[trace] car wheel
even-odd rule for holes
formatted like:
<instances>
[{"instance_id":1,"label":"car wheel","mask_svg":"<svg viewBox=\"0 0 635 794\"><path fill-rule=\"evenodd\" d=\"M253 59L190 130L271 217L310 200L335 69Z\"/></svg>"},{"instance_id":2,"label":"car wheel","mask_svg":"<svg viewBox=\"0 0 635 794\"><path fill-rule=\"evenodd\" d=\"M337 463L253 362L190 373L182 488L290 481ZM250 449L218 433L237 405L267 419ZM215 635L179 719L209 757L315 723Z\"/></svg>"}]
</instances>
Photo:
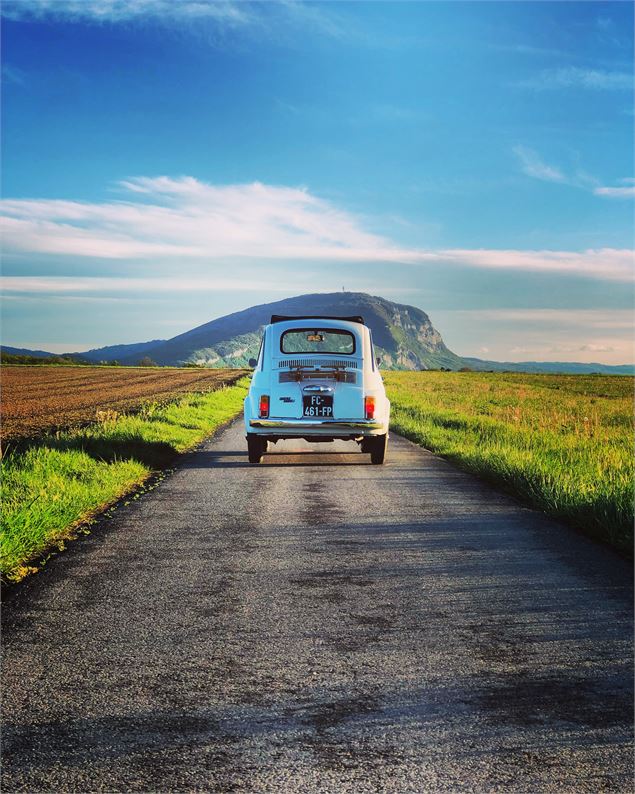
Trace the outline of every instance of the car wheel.
<instances>
[{"instance_id":1,"label":"car wheel","mask_svg":"<svg viewBox=\"0 0 635 794\"><path fill-rule=\"evenodd\" d=\"M254 434L248 434L247 436L248 458L250 463L255 464L261 463L263 455L266 450L267 442Z\"/></svg>"},{"instance_id":2,"label":"car wheel","mask_svg":"<svg viewBox=\"0 0 635 794\"><path fill-rule=\"evenodd\" d=\"M382 434L384 435L374 437L372 440L372 446L370 450L371 460L371 464L380 465L384 463L387 448L388 434Z\"/></svg>"}]
</instances>

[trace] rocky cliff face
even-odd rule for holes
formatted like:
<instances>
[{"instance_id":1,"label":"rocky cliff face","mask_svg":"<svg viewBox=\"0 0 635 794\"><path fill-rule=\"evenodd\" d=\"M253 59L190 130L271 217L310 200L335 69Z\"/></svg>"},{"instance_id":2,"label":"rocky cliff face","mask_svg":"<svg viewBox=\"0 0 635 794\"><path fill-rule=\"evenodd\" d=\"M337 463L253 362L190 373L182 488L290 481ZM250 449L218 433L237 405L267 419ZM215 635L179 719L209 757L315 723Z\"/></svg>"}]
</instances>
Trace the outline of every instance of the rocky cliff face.
<instances>
[{"instance_id":1,"label":"rocky cliff face","mask_svg":"<svg viewBox=\"0 0 635 794\"><path fill-rule=\"evenodd\" d=\"M217 319L144 351L157 363L173 365L194 363L217 367L246 365L249 359L257 355L261 330L272 314L295 315L362 315L372 332L374 342L383 368L416 370L445 367L456 370L463 365L462 359L447 348L425 312L415 307L394 303L383 298L361 293L342 292L328 294L320 293L300 296L258 306Z\"/></svg>"},{"instance_id":2,"label":"rocky cliff face","mask_svg":"<svg viewBox=\"0 0 635 794\"><path fill-rule=\"evenodd\" d=\"M463 363L445 345L440 334L432 325L427 314L419 309L390 302L375 298L374 301L381 301L382 315L390 337L384 345L380 345L383 365L387 368L419 370L439 367L458 368Z\"/></svg>"}]
</instances>

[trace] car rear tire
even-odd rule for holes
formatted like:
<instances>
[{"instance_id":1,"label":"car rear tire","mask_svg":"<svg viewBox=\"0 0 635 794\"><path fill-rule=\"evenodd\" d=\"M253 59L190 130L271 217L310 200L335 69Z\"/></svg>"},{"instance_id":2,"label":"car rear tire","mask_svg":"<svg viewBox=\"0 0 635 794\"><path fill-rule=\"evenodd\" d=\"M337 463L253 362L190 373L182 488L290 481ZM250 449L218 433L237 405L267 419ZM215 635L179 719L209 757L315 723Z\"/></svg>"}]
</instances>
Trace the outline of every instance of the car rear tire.
<instances>
[{"instance_id":1,"label":"car rear tire","mask_svg":"<svg viewBox=\"0 0 635 794\"><path fill-rule=\"evenodd\" d=\"M254 434L248 434L247 436L248 458L250 463L255 464L260 464L267 447L267 441L262 439Z\"/></svg>"},{"instance_id":2,"label":"car rear tire","mask_svg":"<svg viewBox=\"0 0 635 794\"><path fill-rule=\"evenodd\" d=\"M387 448L388 434L384 434L380 436L373 437L371 441L372 445L370 449L371 463L375 465L380 465L384 463Z\"/></svg>"}]
</instances>

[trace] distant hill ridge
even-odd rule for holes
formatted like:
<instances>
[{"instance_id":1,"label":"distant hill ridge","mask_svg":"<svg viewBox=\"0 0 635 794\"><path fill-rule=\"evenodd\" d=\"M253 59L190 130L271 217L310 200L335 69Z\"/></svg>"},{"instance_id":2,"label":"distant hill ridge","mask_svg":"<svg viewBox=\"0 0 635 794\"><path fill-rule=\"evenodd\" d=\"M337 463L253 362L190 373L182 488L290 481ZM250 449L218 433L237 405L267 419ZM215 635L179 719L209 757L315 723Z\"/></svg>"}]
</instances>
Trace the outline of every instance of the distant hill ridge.
<instances>
[{"instance_id":1,"label":"distant hill ridge","mask_svg":"<svg viewBox=\"0 0 635 794\"><path fill-rule=\"evenodd\" d=\"M633 374L633 365L615 366L569 362L497 362L461 357L448 349L426 313L417 307L396 303L380 297L358 292L337 292L302 295L253 307L218 318L170 339L123 345L114 345L66 355L74 358L96 362L117 360L122 364L133 365L146 356L158 364L173 366L192 364L215 367L242 367L248 364L249 359L257 355L263 326L268 323L272 314L291 315L362 315L371 332L383 368L413 370L445 368L455 370L467 367L476 370ZM34 351L4 347L2 351L33 355ZM37 351L40 356L52 355L42 351Z\"/></svg>"},{"instance_id":2,"label":"distant hill ridge","mask_svg":"<svg viewBox=\"0 0 635 794\"><path fill-rule=\"evenodd\" d=\"M92 349L84 352L78 352L65 354L72 357L79 357L93 361L107 361L116 360L120 361L124 358L136 357L136 360L147 354L147 352L156 346L164 342L166 340L153 340L149 342L125 344L115 345Z\"/></svg>"},{"instance_id":3,"label":"distant hill ridge","mask_svg":"<svg viewBox=\"0 0 635 794\"><path fill-rule=\"evenodd\" d=\"M420 369L447 367L455 370L463 365L462 359L447 348L438 332L433 327L427 314L418 308L394 303L382 298L362 293L343 292L309 294L260 305L216 319L147 350L146 354L159 364L169 365L191 363L213 366L245 366L249 359L257 355L262 329L270 320L272 314L291 315L320 314L337 316L361 314L372 331L377 351L385 368Z\"/></svg>"}]
</instances>

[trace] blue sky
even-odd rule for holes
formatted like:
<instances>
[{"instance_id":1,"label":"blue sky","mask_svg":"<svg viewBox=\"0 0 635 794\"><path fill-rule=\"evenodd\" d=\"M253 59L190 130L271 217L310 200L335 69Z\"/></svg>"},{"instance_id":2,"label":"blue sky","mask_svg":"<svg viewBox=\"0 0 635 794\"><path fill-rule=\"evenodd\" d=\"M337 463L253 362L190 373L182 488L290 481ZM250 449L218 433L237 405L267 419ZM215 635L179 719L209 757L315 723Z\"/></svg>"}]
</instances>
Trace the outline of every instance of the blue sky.
<instances>
[{"instance_id":1,"label":"blue sky","mask_svg":"<svg viewBox=\"0 0 635 794\"><path fill-rule=\"evenodd\" d=\"M423 308L456 353L507 360L633 361L633 9L631 3L587 2L256 3L155 0L3 0L3 197L4 257L3 336L5 344L61 351L172 336L230 311L300 293L342 289L366 291Z\"/></svg>"}]
</instances>

